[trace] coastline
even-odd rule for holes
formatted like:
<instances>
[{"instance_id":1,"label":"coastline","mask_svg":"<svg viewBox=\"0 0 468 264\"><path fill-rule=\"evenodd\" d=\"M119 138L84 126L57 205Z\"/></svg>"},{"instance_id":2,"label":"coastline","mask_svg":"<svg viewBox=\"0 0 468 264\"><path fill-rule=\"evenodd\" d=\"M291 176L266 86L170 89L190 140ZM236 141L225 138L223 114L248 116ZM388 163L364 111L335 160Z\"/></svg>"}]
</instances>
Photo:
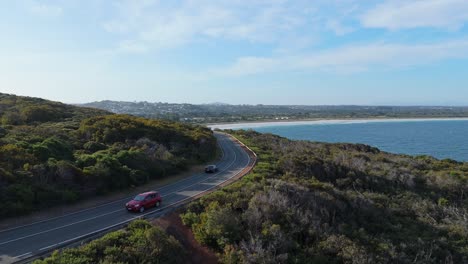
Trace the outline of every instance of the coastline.
<instances>
[{"instance_id":1,"label":"coastline","mask_svg":"<svg viewBox=\"0 0 468 264\"><path fill-rule=\"evenodd\" d=\"M266 121L238 122L236 123L216 123L206 124L206 126L212 129L231 129L254 128L277 126L287 126L310 125L350 124L367 123L401 122L413 122L436 121L468 121L468 117L442 117L440 118L367 118L345 119L320 119L298 120L282 120L274 121L276 120Z\"/></svg>"}]
</instances>

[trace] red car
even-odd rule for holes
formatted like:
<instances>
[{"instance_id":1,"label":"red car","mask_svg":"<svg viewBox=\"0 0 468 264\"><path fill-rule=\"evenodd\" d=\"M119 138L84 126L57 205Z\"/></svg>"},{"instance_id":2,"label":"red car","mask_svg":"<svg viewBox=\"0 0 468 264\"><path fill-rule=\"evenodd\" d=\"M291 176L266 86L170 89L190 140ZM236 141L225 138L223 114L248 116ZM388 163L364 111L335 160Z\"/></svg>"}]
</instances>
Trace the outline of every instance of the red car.
<instances>
[{"instance_id":1,"label":"red car","mask_svg":"<svg viewBox=\"0 0 468 264\"><path fill-rule=\"evenodd\" d=\"M145 211L145 209L147 209L153 207L159 207L162 201L162 199L160 195L157 191L150 191L148 192L142 193L136 196L130 201L125 205L128 211L140 212L141 213Z\"/></svg>"}]
</instances>

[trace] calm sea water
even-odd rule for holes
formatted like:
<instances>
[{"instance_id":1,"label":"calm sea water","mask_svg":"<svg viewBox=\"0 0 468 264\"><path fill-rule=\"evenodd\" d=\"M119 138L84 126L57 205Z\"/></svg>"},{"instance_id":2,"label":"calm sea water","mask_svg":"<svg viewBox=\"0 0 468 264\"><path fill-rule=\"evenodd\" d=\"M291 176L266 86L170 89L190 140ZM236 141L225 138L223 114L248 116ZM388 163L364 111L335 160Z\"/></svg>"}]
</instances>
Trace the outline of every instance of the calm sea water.
<instances>
[{"instance_id":1,"label":"calm sea water","mask_svg":"<svg viewBox=\"0 0 468 264\"><path fill-rule=\"evenodd\" d=\"M362 143L374 146L385 151L395 153L401 153L413 155L430 155L441 159L445 158L449 158L460 161L468 161L468 120L428 120L420 121L376 122L354 123L328 123L299 125L263 126L251 127L255 130L262 132L267 132L283 136L292 139L307 140L327 142L339 142ZM247 124L245 128L250 127Z\"/></svg>"}]
</instances>

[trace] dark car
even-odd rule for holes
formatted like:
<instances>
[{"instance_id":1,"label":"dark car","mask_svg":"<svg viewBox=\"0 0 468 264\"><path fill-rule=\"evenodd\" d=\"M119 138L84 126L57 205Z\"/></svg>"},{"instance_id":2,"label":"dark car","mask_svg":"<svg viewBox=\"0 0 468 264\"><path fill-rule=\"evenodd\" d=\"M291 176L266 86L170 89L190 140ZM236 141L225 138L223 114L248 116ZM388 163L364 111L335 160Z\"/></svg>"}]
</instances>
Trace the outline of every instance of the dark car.
<instances>
[{"instance_id":1,"label":"dark car","mask_svg":"<svg viewBox=\"0 0 468 264\"><path fill-rule=\"evenodd\" d=\"M151 191L143 193L142 193L136 196L130 201L125 205L127 210L129 211L140 212L144 212L146 208L147 209L153 207L159 207L162 201L162 199L160 195L157 191Z\"/></svg>"},{"instance_id":2,"label":"dark car","mask_svg":"<svg viewBox=\"0 0 468 264\"><path fill-rule=\"evenodd\" d=\"M216 165L209 165L205 167L205 172L208 173L214 173L218 171L218 169Z\"/></svg>"}]
</instances>

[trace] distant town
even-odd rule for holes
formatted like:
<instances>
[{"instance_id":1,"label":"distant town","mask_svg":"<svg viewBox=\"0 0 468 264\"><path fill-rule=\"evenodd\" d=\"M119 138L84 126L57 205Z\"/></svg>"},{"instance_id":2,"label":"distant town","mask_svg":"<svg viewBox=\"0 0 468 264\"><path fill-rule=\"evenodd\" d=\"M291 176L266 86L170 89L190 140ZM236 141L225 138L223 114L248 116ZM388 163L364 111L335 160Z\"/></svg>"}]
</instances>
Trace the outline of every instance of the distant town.
<instances>
[{"instance_id":1,"label":"distant town","mask_svg":"<svg viewBox=\"0 0 468 264\"><path fill-rule=\"evenodd\" d=\"M355 106L351 105L343 106L318 105L314 106L300 105L232 105L223 103L201 104L182 104L155 102L134 102L112 101L101 101L79 105L83 106L96 108L122 114L129 114L148 118L159 119L165 119L190 123L226 123L239 122L295 120L326 119L349 119L372 118L453 118L468 117L468 107L430 106Z\"/></svg>"}]
</instances>

